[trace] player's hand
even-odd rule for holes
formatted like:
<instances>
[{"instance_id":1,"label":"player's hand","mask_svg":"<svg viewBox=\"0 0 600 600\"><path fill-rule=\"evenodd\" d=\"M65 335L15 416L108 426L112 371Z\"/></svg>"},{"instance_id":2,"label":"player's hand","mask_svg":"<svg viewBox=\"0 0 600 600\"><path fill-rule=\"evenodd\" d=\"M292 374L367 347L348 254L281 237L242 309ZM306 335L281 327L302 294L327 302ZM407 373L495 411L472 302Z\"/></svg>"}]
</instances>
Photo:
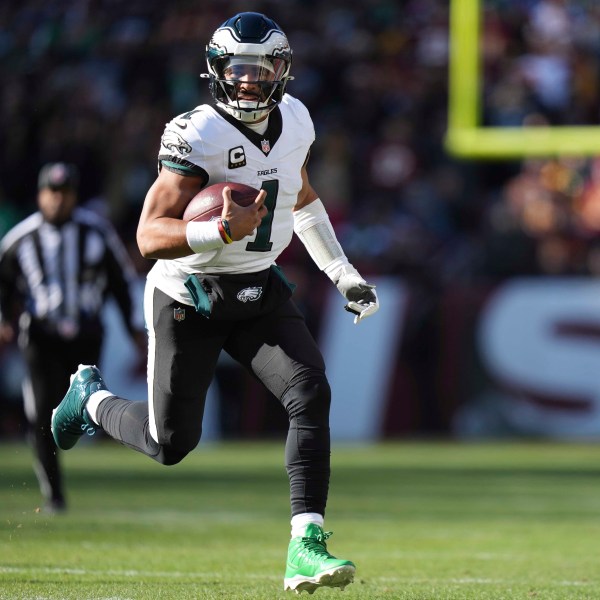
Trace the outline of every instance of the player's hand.
<instances>
[{"instance_id":1,"label":"player's hand","mask_svg":"<svg viewBox=\"0 0 600 600\"><path fill-rule=\"evenodd\" d=\"M363 278L356 274L343 271L336 284L337 288L344 297L348 300L348 304L344 308L355 315L354 323L357 324L363 319L374 314L379 308L379 301L375 290L375 286L367 283Z\"/></svg>"},{"instance_id":2,"label":"player's hand","mask_svg":"<svg viewBox=\"0 0 600 600\"><path fill-rule=\"evenodd\" d=\"M249 235L253 235L255 231L260 225L262 220L267 213L267 209L264 205L266 194L266 190L261 190L253 203L245 207L240 206L234 202L231 197L231 191L229 187L225 187L222 193L224 202L222 214L222 218L227 220L231 234L232 240L236 241L240 240Z\"/></svg>"}]
</instances>

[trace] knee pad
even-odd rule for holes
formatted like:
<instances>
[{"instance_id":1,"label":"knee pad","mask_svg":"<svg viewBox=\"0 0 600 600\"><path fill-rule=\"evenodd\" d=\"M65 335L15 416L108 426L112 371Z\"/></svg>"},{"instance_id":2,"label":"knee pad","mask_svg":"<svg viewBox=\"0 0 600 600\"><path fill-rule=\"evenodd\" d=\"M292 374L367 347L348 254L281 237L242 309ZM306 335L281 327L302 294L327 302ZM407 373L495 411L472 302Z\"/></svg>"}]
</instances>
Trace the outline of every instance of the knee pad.
<instances>
[{"instance_id":1,"label":"knee pad","mask_svg":"<svg viewBox=\"0 0 600 600\"><path fill-rule=\"evenodd\" d=\"M168 440L161 440L160 444L160 450L157 459L162 465L171 466L177 464L183 460L197 445L199 441L199 436L195 434L191 436L184 433L172 434Z\"/></svg>"},{"instance_id":2,"label":"knee pad","mask_svg":"<svg viewBox=\"0 0 600 600\"><path fill-rule=\"evenodd\" d=\"M290 419L304 417L316 422L328 422L331 399L331 390L328 380L323 372L313 372L307 377L306 375L301 379L290 384L283 397L282 402L289 415Z\"/></svg>"}]
</instances>

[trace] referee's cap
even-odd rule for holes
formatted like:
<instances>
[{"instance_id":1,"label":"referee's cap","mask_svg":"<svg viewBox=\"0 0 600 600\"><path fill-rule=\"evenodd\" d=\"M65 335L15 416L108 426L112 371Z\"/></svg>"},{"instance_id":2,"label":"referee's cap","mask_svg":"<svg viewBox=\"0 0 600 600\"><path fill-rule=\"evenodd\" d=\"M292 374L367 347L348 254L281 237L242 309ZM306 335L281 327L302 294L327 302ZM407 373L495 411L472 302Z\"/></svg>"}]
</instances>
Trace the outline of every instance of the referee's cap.
<instances>
[{"instance_id":1,"label":"referee's cap","mask_svg":"<svg viewBox=\"0 0 600 600\"><path fill-rule=\"evenodd\" d=\"M79 181L79 174L76 166L72 164L61 162L46 163L40 170L38 181L38 189L48 188L55 189L69 188L76 189Z\"/></svg>"}]
</instances>

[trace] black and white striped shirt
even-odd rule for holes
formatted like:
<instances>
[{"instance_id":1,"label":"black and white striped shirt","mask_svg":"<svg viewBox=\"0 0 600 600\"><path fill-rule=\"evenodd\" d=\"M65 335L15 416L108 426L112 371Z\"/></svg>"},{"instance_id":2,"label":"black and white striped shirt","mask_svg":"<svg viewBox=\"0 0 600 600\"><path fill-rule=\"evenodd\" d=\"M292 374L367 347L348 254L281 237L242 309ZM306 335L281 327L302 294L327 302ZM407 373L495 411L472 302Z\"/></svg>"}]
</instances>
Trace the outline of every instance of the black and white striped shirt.
<instances>
[{"instance_id":1,"label":"black and white striped shirt","mask_svg":"<svg viewBox=\"0 0 600 600\"><path fill-rule=\"evenodd\" d=\"M94 212L76 207L70 220L59 226L46 222L40 212L36 212L12 228L0 242L0 320L9 320L16 301L25 318L20 321L27 327L31 322L49 333L68 339L102 332L101 313L108 294L114 297L123 315L126 326L131 332L135 331L133 308L133 287L136 277L135 270L124 246L112 225Z\"/></svg>"}]
</instances>

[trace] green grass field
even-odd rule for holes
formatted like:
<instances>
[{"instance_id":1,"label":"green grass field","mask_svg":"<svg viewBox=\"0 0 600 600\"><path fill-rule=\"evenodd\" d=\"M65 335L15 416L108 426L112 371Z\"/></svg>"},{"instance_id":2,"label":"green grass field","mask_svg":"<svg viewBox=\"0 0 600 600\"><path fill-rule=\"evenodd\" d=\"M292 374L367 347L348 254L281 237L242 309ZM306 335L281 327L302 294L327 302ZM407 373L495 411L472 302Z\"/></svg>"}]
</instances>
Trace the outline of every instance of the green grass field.
<instances>
[{"instance_id":1,"label":"green grass field","mask_svg":"<svg viewBox=\"0 0 600 600\"><path fill-rule=\"evenodd\" d=\"M345 590L318 590L313 597L347 599L559 599L600 598L600 445L400 443L363 447L334 446L332 483L326 528L335 531L328 545L333 553L357 562L357 581ZM289 530L288 496L282 443L203 444L179 466L166 468L109 441L80 446L63 455L71 504L68 514L53 516L37 511L39 496L31 468L29 448L18 444L0 445L0 599L75 600L293 598L295 594L282 592L282 581Z\"/></svg>"}]
</instances>

